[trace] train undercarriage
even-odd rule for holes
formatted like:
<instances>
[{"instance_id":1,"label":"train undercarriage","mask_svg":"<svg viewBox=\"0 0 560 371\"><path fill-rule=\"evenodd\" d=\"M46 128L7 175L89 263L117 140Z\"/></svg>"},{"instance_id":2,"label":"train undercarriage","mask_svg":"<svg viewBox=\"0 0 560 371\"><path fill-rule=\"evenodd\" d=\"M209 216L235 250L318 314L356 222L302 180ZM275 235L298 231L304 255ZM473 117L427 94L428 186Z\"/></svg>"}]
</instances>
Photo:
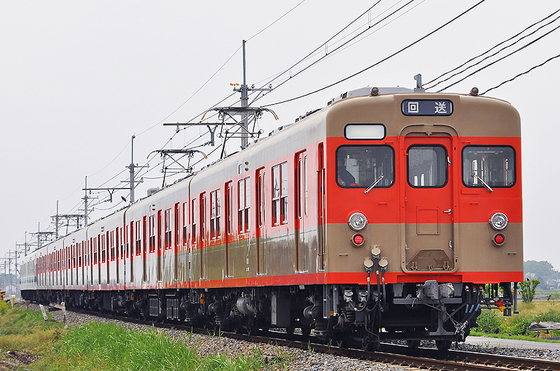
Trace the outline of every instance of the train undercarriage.
<instances>
[{"instance_id":1,"label":"train undercarriage","mask_svg":"<svg viewBox=\"0 0 560 371\"><path fill-rule=\"evenodd\" d=\"M22 293L25 299L47 304L66 302L65 306L157 321L181 321L193 326L254 334L259 330L281 328L290 333L296 331L304 336L312 334L318 339L343 347L359 347L363 349L375 349L381 341L398 340L406 341L409 347L417 347L421 340L434 340L439 350L447 350L453 341L464 341L472 328L477 326L476 321L482 309L500 308L507 316L516 310L516 285L513 291L510 283L487 285L477 285L461 283L439 283L435 281L427 281L422 284L406 283L364 286L352 285L311 285L215 289L145 290L107 291L55 290L26 291Z\"/></svg>"}]
</instances>

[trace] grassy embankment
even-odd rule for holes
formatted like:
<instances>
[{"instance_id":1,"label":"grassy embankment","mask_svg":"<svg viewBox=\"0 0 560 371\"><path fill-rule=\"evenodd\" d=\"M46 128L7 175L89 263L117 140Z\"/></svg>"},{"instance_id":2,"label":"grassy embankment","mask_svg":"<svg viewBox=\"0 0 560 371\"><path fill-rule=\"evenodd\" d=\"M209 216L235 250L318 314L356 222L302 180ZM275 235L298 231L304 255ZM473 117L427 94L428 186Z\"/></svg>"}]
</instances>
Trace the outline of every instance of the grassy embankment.
<instances>
[{"instance_id":1,"label":"grassy embankment","mask_svg":"<svg viewBox=\"0 0 560 371\"><path fill-rule=\"evenodd\" d=\"M187 347L184 343L175 341L156 331L136 331L123 328L113 324L92 323L65 330L61 323L50 320L45 322L40 311L25 310L21 307L10 308L0 301L0 362L7 361L14 363L14 358L30 358L30 355L38 355L39 359L21 369L40 370L212 370L254 370L283 368L284 364L289 361L290 356L275 358L270 364L266 364L264 355L255 347L252 352L241 357L231 358L222 354L201 358L195 349Z\"/></svg>"},{"instance_id":2,"label":"grassy embankment","mask_svg":"<svg viewBox=\"0 0 560 371\"><path fill-rule=\"evenodd\" d=\"M545 341L550 337L560 337L560 331L554 329L548 333L541 332L538 338L536 332L527 331L532 322L560 322L560 301L537 300L530 303L519 302L518 308L520 313L514 314L510 317L503 317L499 311L495 310L483 310L481 315L478 320L479 327L475 331L471 331L471 335L503 338L504 337L522 340Z\"/></svg>"},{"instance_id":3,"label":"grassy embankment","mask_svg":"<svg viewBox=\"0 0 560 371\"><path fill-rule=\"evenodd\" d=\"M177 342L156 331L133 331L111 324L93 323L65 330L60 323L50 320L45 322L39 311L26 310L21 307L10 308L6 303L0 301L0 362L7 361L14 363L14 359L33 361L33 355L40 357L33 364L24 366L20 365L20 369L43 370L145 370L161 369L172 370L254 370L266 368L273 369L283 368L290 358L289 354L275 359L273 364L266 364L263 354L256 349L243 357L233 358L223 355L212 356L203 358L198 355L195 349L189 348L182 342ZM526 331L531 322L551 321L560 323L560 301L535 301L531 303L519 303L520 314L504 318L498 310L484 310L479 320L479 328L470 334L499 337L508 337L526 340L536 340L535 333ZM545 341L547 336L560 337L560 331L552 331L548 334L541 334L541 340Z\"/></svg>"}]
</instances>

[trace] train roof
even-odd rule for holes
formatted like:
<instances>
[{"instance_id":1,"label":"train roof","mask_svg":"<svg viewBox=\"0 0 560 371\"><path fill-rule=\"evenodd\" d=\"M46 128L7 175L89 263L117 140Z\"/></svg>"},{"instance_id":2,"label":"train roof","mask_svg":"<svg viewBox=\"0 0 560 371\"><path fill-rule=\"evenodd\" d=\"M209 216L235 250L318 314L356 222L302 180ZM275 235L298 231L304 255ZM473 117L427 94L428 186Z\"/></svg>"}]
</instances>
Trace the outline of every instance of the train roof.
<instances>
[{"instance_id":1,"label":"train roof","mask_svg":"<svg viewBox=\"0 0 560 371\"><path fill-rule=\"evenodd\" d=\"M519 114L508 102L494 98L484 97L473 94L437 93L426 92L422 89L413 89L398 87L365 87L345 92L329 101L325 107L309 111L295 119L293 123L286 124L270 132L268 136L261 139L244 149L212 163L198 171L176 181L172 184L151 192L131 205L126 206L93 222L90 226L108 220L113 216L141 209L157 200L162 200L181 189L178 185L182 184L185 189L188 182L195 185L192 190L196 192L199 187L193 181L199 175L212 177L214 173L221 177L234 178L243 172L245 159L260 151L263 145L281 148L288 146L297 146L309 141L310 136L341 136L340 132L334 132L329 129L324 133L317 133L312 124L329 117L330 121L359 119L371 115L367 108L371 103L370 99L376 99L382 102L411 99L448 99L467 107L461 112L457 112L456 116L469 117L463 125L459 119L453 122L458 127L459 135L488 136L520 136ZM41 253L64 242L64 240L87 232L88 227L84 227L37 249L29 254ZM374 115L381 121L390 122L395 112L379 110ZM499 125L488 125L488 119L492 122L499 120L503 122L514 121L510 128ZM394 127L387 130L387 135L396 136L401 134L402 128ZM266 157L276 151L269 151L260 157L259 162L265 163L273 158ZM476 108L492 105L493 110L481 110ZM442 124L451 119L441 117ZM251 168L261 164L250 164ZM237 162L237 166L231 165Z\"/></svg>"}]
</instances>

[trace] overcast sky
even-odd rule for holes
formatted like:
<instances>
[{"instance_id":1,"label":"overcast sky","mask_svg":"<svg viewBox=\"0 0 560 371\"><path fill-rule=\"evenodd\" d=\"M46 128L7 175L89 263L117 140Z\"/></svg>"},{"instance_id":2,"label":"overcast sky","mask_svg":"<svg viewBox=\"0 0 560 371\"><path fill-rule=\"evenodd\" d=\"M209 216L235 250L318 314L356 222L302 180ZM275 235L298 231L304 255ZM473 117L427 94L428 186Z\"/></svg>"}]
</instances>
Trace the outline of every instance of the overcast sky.
<instances>
[{"instance_id":1,"label":"overcast sky","mask_svg":"<svg viewBox=\"0 0 560 371\"><path fill-rule=\"evenodd\" d=\"M155 154L146 159L152 150L198 145L208 140L205 128L192 128L178 133L161 123L198 121L204 111L220 101L220 106L237 104L238 93L221 102L233 92L230 83L242 83L242 40L246 40L248 85L262 86L272 80L274 90L253 105L268 105L318 90L340 80L344 81L308 97L270 107L280 116L278 122L265 113L259 126L266 133L313 109L324 107L329 100L345 91L367 86L392 86L415 87L414 75L421 73L425 83L460 65L553 13L560 5L557 1L487 0L447 26L391 58L385 58L415 42L479 2L475 1L418 0L413 2L383 0L355 22L375 1L290 0L286 1L0 1L0 138L1 170L0 257L20 243L33 241L32 232L55 230L50 217L56 214L57 200L60 214L83 213L84 180L87 175L89 188L126 186L131 158L131 138L134 134L134 163L151 166L142 170L143 181L136 190L136 198L143 197L147 189L163 185L161 158ZM560 83L560 57L487 94L510 102L521 112L523 131L524 260L548 260L560 271L560 250L556 238L560 219L558 147L560 124L557 113ZM543 38L446 90L467 94L474 85L485 91L560 54L559 20L474 68L449 80L453 82L539 38ZM109 192L93 192L95 210L91 215L92 221L125 205L120 196L128 198L128 191L116 191L112 202L105 202ZM320 51L302 64L295 64L318 47ZM363 31L367 31L341 48L343 42ZM349 79L343 79L377 63L381 63ZM428 91L446 88L446 83ZM201 150L211 152L214 148L206 147ZM168 183L180 177L168 177Z\"/></svg>"}]
</instances>

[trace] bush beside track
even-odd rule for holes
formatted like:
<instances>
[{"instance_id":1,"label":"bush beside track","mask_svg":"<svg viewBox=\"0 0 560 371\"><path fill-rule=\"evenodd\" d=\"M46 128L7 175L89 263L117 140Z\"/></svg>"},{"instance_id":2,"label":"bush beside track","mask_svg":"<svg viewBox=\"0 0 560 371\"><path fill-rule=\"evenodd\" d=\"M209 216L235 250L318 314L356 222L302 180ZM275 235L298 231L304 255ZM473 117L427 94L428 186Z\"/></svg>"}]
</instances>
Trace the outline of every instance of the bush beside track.
<instances>
[{"instance_id":1,"label":"bush beside track","mask_svg":"<svg viewBox=\"0 0 560 371\"><path fill-rule=\"evenodd\" d=\"M483 310L481 315L477 320L479 326L473 331L471 331L471 336L489 336L501 338L512 338L522 340L542 340L546 341L549 337L555 339L560 338L560 330L552 330L547 333L542 332L538 333L529 331L528 329L532 322L560 322L560 301L534 301L529 303L519 303L519 314L508 317L503 317L500 312L493 310Z\"/></svg>"}]
</instances>

